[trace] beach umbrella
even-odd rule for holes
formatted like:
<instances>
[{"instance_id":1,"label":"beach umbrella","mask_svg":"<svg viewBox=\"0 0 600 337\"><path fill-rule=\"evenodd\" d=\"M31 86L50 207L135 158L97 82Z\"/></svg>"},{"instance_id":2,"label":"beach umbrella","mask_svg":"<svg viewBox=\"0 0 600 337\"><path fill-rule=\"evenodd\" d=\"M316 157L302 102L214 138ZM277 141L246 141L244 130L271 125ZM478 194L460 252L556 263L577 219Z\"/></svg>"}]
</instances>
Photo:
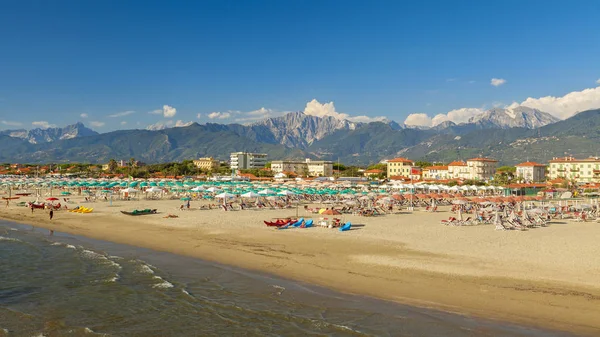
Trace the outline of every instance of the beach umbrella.
<instances>
[{"instance_id":1,"label":"beach umbrella","mask_svg":"<svg viewBox=\"0 0 600 337\"><path fill-rule=\"evenodd\" d=\"M45 199L48 201L56 201L60 199L54 197L50 197Z\"/></svg>"},{"instance_id":2,"label":"beach umbrella","mask_svg":"<svg viewBox=\"0 0 600 337\"><path fill-rule=\"evenodd\" d=\"M263 195L270 194L275 194L276 192L272 190L268 189L264 189L260 191L257 193Z\"/></svg>"},{"instance_id":3,"label":"beach umbrella","mask_svg":"<svg viewBox=\"0 0 600 337\"><path fill-rule=\"evenodd\" d=\"M321 212L320 213L320 214L325 215L340 215L342 214L338 211L332 208L330 209L326 209L325 211Z\"/></svg>"},{"instance_id":4,"label":"beach umbrella","mask_svg":"<svg viewBox=\"0 0 600 337\"><path fill-rule=\"evenodd\" d=\"M152 187L148 189L145 191L148 193L158 193L163 192L163 190L157 187Z\"/></svg>"},{"instance_id":5,"label":"beach umbrella","mask_svg":"<svg viewBox=\"0 0 600 337\"><path fill-rule=\"evenodd\" d=\"M284 190L278 193L277 193L278 195L287 196L293 195L297 194L288 190Z\"/></svg>"},{"instance_id":6,"label":"beach umbrella","mask_svg":"<svg viewBox=\"0 0 600 337\"><path fill-rule=\"evenodd\" d=\"M215 196L217 198L231 198L235 197L235 195L225 192L226 193L221 193Z\"/></svg>"},{"instance_id":7,"label":"beach umbrella","mask_svg":"<svg viewBox=\"0 0 600 337\"><path fill-rule=\"evenodd\" d=\"M139 191L133 188L129 187L127 188L123 189L122 188L121 193L136 193Z\"/></svg>"},{"instance_id":8,"label":"beach umbrella","mask_svg":"<svg viewBox=\"0 0 600 337\"><path fill-rule=\"evenodd\" d=\"M192 199L189 197L182 197L180 200L184 201L188 201Z\"/></svg>"},{"instance_id":9,"label":"beach umbrella","mask_svg":"<svg viewBox=\"0 0 600 337\"><path fill-rule=\"evenodd\" d=\"M243 194L241 194L241 197L246 198L251 198L260 197L261 195L257 193L251 191Z\"/></svg>"}]
</instances>

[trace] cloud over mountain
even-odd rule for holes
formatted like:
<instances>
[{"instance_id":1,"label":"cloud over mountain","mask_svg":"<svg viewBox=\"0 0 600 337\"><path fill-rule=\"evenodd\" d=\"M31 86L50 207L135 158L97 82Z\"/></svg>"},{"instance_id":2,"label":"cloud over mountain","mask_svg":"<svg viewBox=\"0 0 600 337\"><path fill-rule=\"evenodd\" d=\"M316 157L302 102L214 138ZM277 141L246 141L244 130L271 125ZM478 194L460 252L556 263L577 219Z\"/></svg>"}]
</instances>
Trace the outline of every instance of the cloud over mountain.
<instances>
[{"instance_id":1,"label":"cloud over mountain","mask_svg":"<svg viewBox=\"0 0 600 337\"><path fill-rule=\"evenodd\" d=\"M164 108L151 111L148 113L154 114L158 114L158 115L162 114L164 118L171 118L175 116L177 112L176 108L173 107L168 105L163 105L163 107Z\"/></svg>"},{"instance_id":2,"label":"cloud over mountain","mask_svg":"<svg viewBox=\"0 0 600 337\"><path fill-rule=\"evenodd\" d=\"M357 116L350 116L349 114L338 112L335 107L333 102L325 103L321 103L315 99L311 101L307 102L304 110L304 114L319 117L323 117L327 116L342 120L343 119L356 122L364 122L383 121L387 118L382 116L375 117L363 116L365 115Z\"/></svg>"},{"instance_id":3,"label":"cloud over mountain","mask_svg":"<svg viewBox=\"0 0 600 337\"><path fill-rule=\"evenodd\" d=\"M521 102L515 102L504 108L513 109L522 106L540 110L560 119L565 119L574 115L579 112L593 109L600 108L600 85L599 87L586 89L572 92L560 97L548 96L537 98L528 98ZM448 112L444 114L438 114L433 117L423 113L415 113L408 115L404 122L408 126L429 127L438 125L446 121L450 121L457 124L469 122L467 121L473 117L483 114L486 110L479 108L460 108Z\"/></svg>"}]
</instances>

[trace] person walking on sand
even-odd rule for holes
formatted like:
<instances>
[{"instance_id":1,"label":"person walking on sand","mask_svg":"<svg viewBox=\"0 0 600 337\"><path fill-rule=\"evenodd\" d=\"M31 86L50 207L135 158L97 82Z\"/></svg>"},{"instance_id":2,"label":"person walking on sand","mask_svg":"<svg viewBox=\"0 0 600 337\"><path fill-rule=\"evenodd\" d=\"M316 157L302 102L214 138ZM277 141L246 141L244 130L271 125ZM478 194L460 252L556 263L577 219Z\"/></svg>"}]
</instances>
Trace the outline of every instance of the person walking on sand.
<instances>
[{"instance_id":1,"label":"person walking on sand","mask_svg":"<svg viewBox=\"0 0 600 337\"><path fill-rule=\"evenodd\" d=\"M6 203L6 208L10 207L9 206L9 201L7 198Z\"/></svg>"},{"instance_id":2,"label":"person walking on sand","mask_svg":"<svg viewBox=\"0 0 600 337\"><path fill-rule=\"evenodd\" d=\"M54 219L53 218L53 210L51 209L49 213L50 220Z\"/></svg>"},{"instance_id":3,"label":"person walking on sand","mask_svg":"<svg viewBox=\"0 0 600 337\"><path fill-rule=\"evenodd\" d=\"M34 207L33 203L30 204L31 211L32 215L34 212Z\"/></svg>"}]
</instances>

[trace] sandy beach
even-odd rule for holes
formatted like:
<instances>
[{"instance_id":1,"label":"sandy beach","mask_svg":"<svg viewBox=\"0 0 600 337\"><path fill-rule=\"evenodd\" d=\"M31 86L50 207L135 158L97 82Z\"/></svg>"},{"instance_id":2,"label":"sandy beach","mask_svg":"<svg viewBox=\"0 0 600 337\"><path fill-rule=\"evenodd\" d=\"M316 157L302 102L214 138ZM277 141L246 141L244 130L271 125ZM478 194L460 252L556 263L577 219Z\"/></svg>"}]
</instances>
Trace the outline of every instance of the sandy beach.
<instances>
[{"instance_id":1,"label":"sandy beach","mask_svg":"<svg viewBox=\"0 0 600 337\"><path fill-rule=\"evenodd\" d=\"M192 202L192 210L179 211L179 200L145 200L125 201L81 203L74 197L75 205L95 208L92 214L77 214L62 210L54 212L54 219L49 221L47 211L18 207L14 204L0 207L0 217L9 220L103 240L127 244L224 263L319 285L349 293L360 294L425 307L436 308L452 312L589 335L598 335L600 328L600 248L596 239L600 236L600 224L593 222L554 221L549 226L525 231L495 231L493 225L458 227L441 226L439 221L451 215L447 207L440 207L437 213L418 211L374 217L343 215L343 220L353 222L353 230L345 232L324 228L278 230L266 227L262 221L278 217L296 216L296 209L227 211L219 210L198 210L199 202ZM160 214L135 217L123 215L120 210L156 208ZM300 209L299 216L319 218ZM164 218L168 213L175 214L179 218Z\"/></svg>"}]
</instances>

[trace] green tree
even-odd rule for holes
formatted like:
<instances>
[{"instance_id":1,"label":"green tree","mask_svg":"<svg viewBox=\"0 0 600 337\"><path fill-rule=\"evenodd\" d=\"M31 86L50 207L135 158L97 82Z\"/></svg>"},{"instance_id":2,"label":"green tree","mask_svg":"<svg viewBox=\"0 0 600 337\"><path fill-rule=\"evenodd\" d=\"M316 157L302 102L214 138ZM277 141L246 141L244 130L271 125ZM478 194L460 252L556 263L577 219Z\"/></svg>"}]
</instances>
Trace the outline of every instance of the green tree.
<instances>
[{"instance_id":1,"label":"green tree","mask_svg":"<svg viewBox=\"0 0 600 337\"><path fill-rule=\"evenodd\" d=\"M425 161L416 161L415 164L415 166L423 168L427 167L432 166L432 163Z\"/></svg>"},{"instance_id":2,"label":"green tree","mask_svg":"<svg viewBox=\"0 0 600 337\"><path fill-rule=\"evenodd\" d=\"M108 168L109 172L114 173L116 171L118 166L116 160L111 158L108 164Z\"/></svg>"}]
</instances>

